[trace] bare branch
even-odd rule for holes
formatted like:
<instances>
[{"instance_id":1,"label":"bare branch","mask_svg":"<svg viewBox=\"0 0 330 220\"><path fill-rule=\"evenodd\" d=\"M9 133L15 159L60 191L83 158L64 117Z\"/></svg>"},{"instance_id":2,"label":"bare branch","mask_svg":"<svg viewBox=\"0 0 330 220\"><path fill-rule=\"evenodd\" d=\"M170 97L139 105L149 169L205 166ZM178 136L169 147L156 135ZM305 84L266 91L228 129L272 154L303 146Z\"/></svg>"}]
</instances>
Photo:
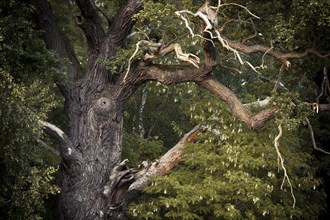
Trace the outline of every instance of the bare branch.
<instances>
[{"instance_id":1,"label":"bare branch","mask_svg":"<svg viewBox=\"0 0 330 220\"><path fill-rule=\"evenodd\" d=\"M251 15L251 16L255 18L260 19L260 17L259 17L251 12L251 11L247 9L247 7L241 5L236 3L225 3L223 4L222 5L221 3L220 8L222 7L229 6L234 6L242 8L246 11L247 11L247 13Z\"/></svg>"},{"instance_id":2,"label":"bare branch","mask_svg":"<svg viewBox=\"0 0 330 220\"><path fill-rule=\"evenodd\" d=\"M275 116L276 108L272 108L266 109L255 115L243 104L241 102L235 94L230 90L215 79L214 78L210 78L205 80L198 83L199 85L215 94L219 98L227 103L231 110L233 115L243 122L248 126L253 129L259 129L263 127L267 121L271 120Z\"/></svg>"},{"instance_id":3,"label":"bare branch","mask_svg":"<svg viewBox=\"0 0 330 220\"><path fill-rule=\"evenodd\" d=\"M315 140L313 129L311 124L308 118L305 118L309 128L311 136L313 147L315 150L319 151L328 155L330 155L330 152L328 152L322 149L317 147Z\"/></svg>"},{"instance_id":4,"label":"bare branch","mask_svg":"<svg viewBox=\"0 0 330 220\"><path fill-rule=\"evenodd\" d=\"M51 123L40 120L39 121L40 125L42 126L46 133L47 133L60 143L61 151L61 155L63 158L64 159L77 162L81 162L82 161L81 156L74 148L72 143L71 141L65 133L59 128Z\"/></svg>"},{"instance_id":5,"label":"bare branch","mask_svg":"<svg viewBox=\"0 0 330 220\"><path fill-rule=\"evenodd\" d=\"M174 51L175 51L177 58L180 60L191 63L193 65L197 68L199 68L198 64L200 63L200 58L195 55L191 53L183 53L181 46L177 43L172 43L174 44L171 44L165 48L160 49L157 53L151 54L146 54L144 58L144 60L153 60L158 58L163 57L168 54Z\"/></svg>"},{"instance_id":6,"label":"bare branch","mask_svg":"<svg viewBox=\"0 0 330 220\"><path fill-rule=\"evenodd\" d=\"M321 58L325 58L329 56L329 54L325 55L322 55L313 48L306 49L305 52L299 53L294 52L284 53L280 51L277 51L269 47L261 45L253 45L249 46L244 44L240 42L233 41L223 37L227 43L229 47L236 50L246 54L260 53L265 53L281 61L286 67L290 67L291 63L290 63L289 59L292 59L303 58L311 54L313 54Z\"/></svg>"},{"instance_id":7,"label":"bare branch","mask_svg":"<svg viewBox=\"0 0 330 220\"><path fill-rule=\"evenodd\" d=\"M200 132L200 126L195 126L191 131L184 135L184 136L178 143L159 159L157 160L149 166L144 166L148 168L147 169L142 171L142 175L136 174L136 181L130 186L128 190L128 194L132 191L140 191L150 184L150 176L162 176L168 173L177 163L181 161L183 154L183 148L186 143L190 143L194 141L194 137Z\"/></svg>"},{"instance_id":8,"label":"bare branch","mask_svg":"<svg viewBox=\"0 0 330 220\"><path fill-rule=\"evenodd\" d=\"M219 41L223 47L233 52L235 56L241 64L247 63L250 67L254 67L250 63L243 61L239 53L240 52L247 54L259 53L261 52L268 55L272 56L280 61L288 68L291 64L288 59L303 58L311 54L313 54L321 58L325 58L330 56L330 53L325 55L320 54L315 48L310 48L305 51L306 52L298 53L295 52L285 53L272 49L274 48L261 45L256 45L248 46L241 42L232 41L221 35L218 29L214 27L214 16L209 14L209 8L211 7L204 3L204 6L200 8L198 12L194 13L187 10L177 11L176 13L185 23L186 28L187 28L193 37L196 36L205 39L205 37L194 33L192 29L189 25L189 20L182 15L184 14L188 14L202 19L205 25L205 27L203 31L209 33L211 37L211 41L213 44L213 38ZM233 5L244 8L251 15L256 18L260 18L259 17L250 12L246 7L233 3L229 4L223 4L220 6ZM256 71L256 68L252 68L252 69Z\"/></svg>"},{"instance_id":9,"label":"bare branch","mask_svg":"<svg viewBox=\"0 0 330 220\"><path fill-rule=\"evenodd\" d=\"M284 164L284 160L279 150L279 140L282 136L283 135L282 124L283 121L281 121L278 126L279 132L279 134L275 137L274 142L274 146L276 150L278 158L278 165L280 165L283 170L284 174L283 180L281 186L281 190L283 190L284 184L286 179L288 183L290 188L292 199L293 197L293 208L295 208L296 199L293 192L293 187L291 183L290 179L287 173L287 170Z\"/></svg>"}]
</instances>

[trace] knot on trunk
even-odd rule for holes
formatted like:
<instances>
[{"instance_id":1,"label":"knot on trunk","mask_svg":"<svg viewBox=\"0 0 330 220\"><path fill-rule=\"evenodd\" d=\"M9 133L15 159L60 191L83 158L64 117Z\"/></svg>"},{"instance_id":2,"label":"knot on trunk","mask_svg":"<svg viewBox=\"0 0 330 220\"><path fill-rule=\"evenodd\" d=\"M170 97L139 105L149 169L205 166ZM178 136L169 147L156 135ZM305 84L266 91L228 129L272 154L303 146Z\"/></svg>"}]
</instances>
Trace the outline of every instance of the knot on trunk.
<instances>
[{"instance_id":1,"label":"knot on trunk","mask_svg":"<svg viewBox=\"0 0 330 220\"><path fill-rule=\"evenodd\" d=\"M102 120L105 118L109 118L110 116L114 119L113 115L114 117L116 114L116 105L115 101L109 98L105 97L100 97L96 102L92 108L95 113L95 117L100 119ZM100 117L102 118L99 118Z\"/></svg>"}]
</instances>

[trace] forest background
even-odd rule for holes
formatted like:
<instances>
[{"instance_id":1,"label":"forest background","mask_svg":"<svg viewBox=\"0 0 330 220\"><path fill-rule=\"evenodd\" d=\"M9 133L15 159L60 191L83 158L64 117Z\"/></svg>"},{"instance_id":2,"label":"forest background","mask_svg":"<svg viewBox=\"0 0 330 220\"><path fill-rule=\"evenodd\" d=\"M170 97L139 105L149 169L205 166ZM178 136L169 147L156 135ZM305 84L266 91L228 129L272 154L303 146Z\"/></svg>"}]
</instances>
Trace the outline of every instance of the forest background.
<instances>
[{"instance_id":1,"label":"forest background","mask_svg":"<svg viewBox=\"0 0 330 220\"><path fill-rule=\"evenodd\" d=\"M255 131L233 116L231 108L211 93L192 82L168 85L153 81L147 82L140 86L125 104L124 115L122 160L129 158L129 167L138 167L142 161L152 162L176 145L185 134L198 125L198 135L185 144L183 158L167 176L152 177L150 186L145 189L143 194L128 205L125 210L127 218L140 219L328 219L330 214L326 212L329 203L330 165L329 149L330 115L328 111L312 111L311 103L329 104L329 86L324 79L329 68L330 36L330 4L327 0L255 1L236 0L232 1L222 1L223 7L218 14L218 28L230 39L247 44L263 44L278 51L302 53L311 47L318 52L290 60L290 68L266 53L249 54L239 53L245 64L240 63L237 55L216 43L217 63L213 70L213 76L232 91L254 112L264 108L259 101L271 99L270 105L278 109L274 117L261 129ZM51 137L44 133L39 121L49 121L68 133L70 127L69 118L65 111L65 101L59 88L60 84L67 81L66 71L61 68L66 61L53 50L49 50L36 18L36 7L20 0L9 0L0 2L0 115L1 119L0 156L0 215L7 219L56 219L59 215L58 206L61 178L59 173L61 148ZM144 7L133 16L134 26L112 59L106 60L104 64L115 79L125 75L138 42L144 40L157 43L161 40L168 44L174 40L184 49L202 58L201 38L191 36L182 19L174 13L179 10L197 11L204 2L196 0L170 1L154 1L144 1ZM87 40L78 24L80 11L75 1L50 0L55 20L70 42L82 68L88 68ZM103 26L129 1L101 1L95 2ZM158 59L155 64L182 64L174 54ZM199 30L200 19L187 15L196 34ZM145 52L149 49L147 43L133 58L142 59ZM285 173L278 161L283 156ZM261 18L256 20L248 11ZM211 1L212 5L217 6L218 1Z\"/></svg>"}]
</instances>

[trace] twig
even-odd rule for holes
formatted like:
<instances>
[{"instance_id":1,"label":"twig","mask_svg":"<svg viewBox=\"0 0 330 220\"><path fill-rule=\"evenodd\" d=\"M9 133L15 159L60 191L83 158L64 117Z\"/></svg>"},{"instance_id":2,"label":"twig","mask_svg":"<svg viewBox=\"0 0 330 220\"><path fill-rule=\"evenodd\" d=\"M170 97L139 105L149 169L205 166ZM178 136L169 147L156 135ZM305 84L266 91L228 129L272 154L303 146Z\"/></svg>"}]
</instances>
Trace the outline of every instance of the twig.
<instances>
[{"instance_id":1,"label":"twig","mask_svg":"<svg viewBox=\"0 0 330 220\"><path fill-rule=\"evenodd\" d=\"M244 9L249 13L247 14L249 14L254 17L258 19L259 19L261 18L251 12L248 8L247 10L247 7L241 5L236 3L224 3L226 4L222 4L220 7L224 6L228 6L232 5L243 8Z\"/></svg>"},{"instance_id":2,"label":"twig","mask_svg":"<svg viewBox=\"0 0 330 220\"><path fill-rule=\"evenodd\" d=\"M308 125L310 131L313 147L314 149L319 151L328 155L330 155L330 152L328 152L324 150L317 147L314 135L313 129L311 124L308 118L306 117L305 119Z\"/></svg>"},{"instance_id":3,"label":"twig","mask_svg":"<svg viewBox=\"0 0 330 220\"><path fill-rule=\"evenodd\" d=\"M242 42L243 44L247 41L251 39L252 39L257 36L257 31L254 23L252 19L249 19L251 22L254 30L254 34L249 36L244 39L243 40Z\"/></svg>"},{"instance_id":4,"label":"twig","mask_svg":"<svg viewBox=\"0 0 330 220\"><path fill-rule=\"evenodd\" d=\"M131 57L130 57L128 61L128 65L126 73L124 77L123 82L126 83L126 79L130 70L131 62L131 61L135 56L137 53L139 49L140 44L142 43L149 42L145 40L142 40L136 43L136 48L134 52Z\"/></svg>"}]
</instances>

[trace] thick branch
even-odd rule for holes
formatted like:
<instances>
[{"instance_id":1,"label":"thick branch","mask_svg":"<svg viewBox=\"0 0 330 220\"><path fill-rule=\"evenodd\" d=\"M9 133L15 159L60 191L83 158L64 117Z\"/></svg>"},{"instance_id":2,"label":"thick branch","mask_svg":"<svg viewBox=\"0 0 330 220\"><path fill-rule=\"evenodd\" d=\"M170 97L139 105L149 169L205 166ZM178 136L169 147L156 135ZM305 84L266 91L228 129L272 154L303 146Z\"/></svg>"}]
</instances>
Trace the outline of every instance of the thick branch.
<instances>
[{"instance_id":1,"label":"thick branch","mask_svg":"<svg viewBox=\"0 0 330 220\"><path fill-rule=\"evenodd\" d=\"M69 82L73 81L80 76L82 72L81 67L77 59L68 39L66 37L56 24L50 4L45 0L28 0L35 8L38 21L40 29L44 30L44 40L48 49L55 51L60 59L62 59L62 66L66 67L64 69L68 76Z\"/></svg>"},{"instance_id":2,"label":"thick branch","mask_svg":"<svg viewBox=\"0 0 330 220\"><path fill-rule=\"evenodd\" d=\"M157 59L161 57L163 57L172 52L175 51L177 58L180 60L191 63L193 65L197 68L199 68L198 64L200 63L200 58L195 55L191 53L185 53L183 52L181 47L180 44L176 43L173 43L166 47L161 49L156 53L152 54L146 54L144 58L144 60L152 60Z\"/></svg>"},{"instance_id":3,"label":"thick branch","mask_svg":"<svg viewBox=\"0 0 330 220\"><path fill-rule=\"evenodd\" d=\"M81 16L77 16L77 24L84 32L87 40L89 52L90 56L91 54L96 55L98 52L100 46L105 36L105 33L102 27L100 18L98 14L98 10L95 4L94 0L76 0L76 2L81 12Z\"/></svg>"},{"instance_id":4,"label":"thick branch","mask_svg":"<svg viewBox=\"0 0 330 220\"><path fill-rule=\"evenodd\" d=\"M192 66L170 65L152 65L144 67L139 65L138 70L139 74L134 73L130 73L127 78L127 81L133 83L138 84L142 82L150 80L159 82L166 85L176 84L186 82L196 82L203 81L212 71L212 66L208 66L202 63L199 68Z\"/></svg>"},{"instance_id":5,"label":"thick branch","mask_svg":"<svg viewBox=\"0 0 330 220\"><path fill-rule=\"evenodd\" d=\"M139 172L135 175L135 182L129 187L128 192L129 196L131 192L140 191L150 184L150 176L162 176L166 174L171 171L173 167L181 161L183 154L183 148L186 143L191 143L194 141L194 137L200 132L200 126L196 126L189 132L172 148L158 160L150 165L152 166L146 166L146 169ZM131 197L128 199L132 199Z\"/></svg>"},{"instance_id":6,"label":"thick branch","mask_svg":"<svg viewBox=\"0 0 330 220\"><path fill-rule=\"evenodd\" d=\"M59 142L61 149L61 157L67 161L73 161L78 162L82 161L81 158L80 154L75 150L71 141L65 133L59 128L51 123L39 120L39 122L43 128L45 132L52 136L55 140Z\"/></svg>"},{"instance_id":7,"label":"thick branch","mask_svg":"<svg viewBox=\"0 0 330 220\"><path fill-rule=\"evenodd\" d=\"M324 104L312 103L311 106L312 110L317 113L323 111L330 111L330 104Z\"/></svg>"},{"instance_id":8,"label":"thick branch","mask_svg":"<svg viewBox=\"0 0 330 220\"><path fill-rule=\"evenodd\" d=\"M271 120L275 116L276 108L271 108L264 110L259 113L255 115L243 104L240 101L236 95L230 90L215 79L214 78L210 78L205 80L198 83L199 85L215 94L219 98L227 103L231 110L233 115L243 122L248 126L253 129L259 129L263 127L267 121Z\"/></svg>"},{"instance_id":9,"label":"thick branch","mask_svg":"<svg viewBox=\"0 0 330 220\"><path fill-rule=\"evenodd\" d=\"M118 47L122 45L122 44L129 34L134 24L134 21L132 21L132 16L138 12L140 10L141 10L143 5L142 0L128 0L127 2L121 9L114 20L109 30L109 39L113 45L113 46Z\"/></svg>"},{"instance_id":10,"label":"thick branch","mask_svg":"<svg viewBox=\"0 0 330 220\"><path fill-rule=\"evenodd\" d=\"M325 55L322 55L317 51L313 48L310 48L301 53L293 52L286 53L272 49L269 47L261 45L253 45L249 46L244 44L243 43L234 41L224 38L228 45L229 46L234 49L238 51L246 54L261 53L265 53L268 55L272 56L277 59L281 61L285 66L289 67L290 65L289 59L303 58L311 54L313 54L321 58L325 58L329 56L329 54Z\"/></svg>"}]
</instances>

